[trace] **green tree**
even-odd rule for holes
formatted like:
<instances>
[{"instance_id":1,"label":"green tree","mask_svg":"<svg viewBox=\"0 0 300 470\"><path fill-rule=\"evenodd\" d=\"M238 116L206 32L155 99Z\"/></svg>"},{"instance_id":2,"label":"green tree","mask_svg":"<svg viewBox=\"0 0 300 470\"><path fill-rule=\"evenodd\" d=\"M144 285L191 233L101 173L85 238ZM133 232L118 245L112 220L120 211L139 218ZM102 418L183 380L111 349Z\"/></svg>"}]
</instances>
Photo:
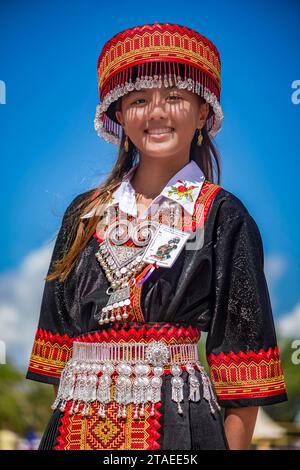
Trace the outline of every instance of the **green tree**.
<instances>
[{"instance_id":1,"label":"green tree","mask_svg":"<svg viewBox=\"0 0 300 470\"><path fill-rule=\"evenodd\" d=\"M9 429L23 435L28 428L32 428L41 433L45 428L52 412L50 407L54 397L53 390L51 386L25 379L25 372L19 369L8 360L8 363L0 365L0 429Z\"/></svg>"}]
</instances>

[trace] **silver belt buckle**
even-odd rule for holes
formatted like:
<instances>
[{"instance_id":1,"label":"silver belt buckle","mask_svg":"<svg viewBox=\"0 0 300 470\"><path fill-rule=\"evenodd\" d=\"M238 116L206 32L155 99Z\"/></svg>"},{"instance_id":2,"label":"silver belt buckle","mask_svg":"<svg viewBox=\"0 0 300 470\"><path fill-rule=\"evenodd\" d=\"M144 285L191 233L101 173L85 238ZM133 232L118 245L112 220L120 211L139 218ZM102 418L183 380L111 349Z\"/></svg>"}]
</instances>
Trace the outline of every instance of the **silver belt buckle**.
<instances>
[{"instance_id":1,"label":"silver belt buckle","mask_svg":"<svg viewBox=\"0 0 300 470\"><path fill-rule=\"evenodd\" d=\"M146 356L147 361L153 365L154 366L163 366L168 363L169 357L170 357L170 353L168 347L168 346L161 342L157 341L150 343L146 348L145 354Z\"/></svg>"}]
</instances>

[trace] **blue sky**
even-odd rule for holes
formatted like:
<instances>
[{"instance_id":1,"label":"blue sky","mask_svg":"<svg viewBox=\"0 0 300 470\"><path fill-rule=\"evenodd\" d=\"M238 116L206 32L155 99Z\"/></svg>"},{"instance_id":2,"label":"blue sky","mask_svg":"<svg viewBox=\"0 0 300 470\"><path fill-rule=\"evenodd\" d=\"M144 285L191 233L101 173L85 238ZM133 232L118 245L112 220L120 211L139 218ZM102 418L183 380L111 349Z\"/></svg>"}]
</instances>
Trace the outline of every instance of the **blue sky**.
<instances>
[{"instance_id":1,"label":"blue sky","mask_svg":"<svg viewBox=\"0 0 300 470\"><path fill-rule=\"evenodd\" d=\"M96 64L103 44L117 32L136 25L158 21L183 24L197 30L212 40L220 51L222 66L222 89L221 102L225 117L222 131L216 137L216 144L221 154L223 175L221 185L241 199L255 219L261 231L274 303L274 314L278 316L294 309L299 300L300 256L298 194L300 105L291 103L292 82L300 79L299 45L300 41L299 19L300 9L296 2L253 1L249 2L231 1L198 2L186 4L182 2L145 2L55 1L1 1L0 5L0 79L6 83L6 104L0 105L1 198L2 202L1 263L0 267L2 274L15 270L26 257L54 237L67 204L78 194L96 185L111 168L117 153L116 147L106 143L98 137L93 127L95 108L98 102Z\"/></svg>"}]
</instances>

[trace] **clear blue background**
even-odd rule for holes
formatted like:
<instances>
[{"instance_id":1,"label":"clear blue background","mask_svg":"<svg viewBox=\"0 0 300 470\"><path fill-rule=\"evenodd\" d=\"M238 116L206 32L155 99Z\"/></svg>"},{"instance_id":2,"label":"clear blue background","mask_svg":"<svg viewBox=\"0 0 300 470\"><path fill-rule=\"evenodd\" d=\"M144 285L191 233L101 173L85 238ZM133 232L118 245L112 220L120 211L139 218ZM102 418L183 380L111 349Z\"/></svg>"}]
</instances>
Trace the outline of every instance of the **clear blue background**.
<instances>
[{"instance_id":1,"label":"clear blue background","mask_svg":"<svg viewBox=\"0 0 300 470\"><path fill-rule=\"evenodd\" d=\"M2 212L1 249L1 272L17 267L25 256L51 238L60 225L61 217L67 205L76 195L96 185L111 168L117 153L116 147L106 143L98 137L93 127L95 108L98 101L96 68L98 56L104 43L119 31L136 25L158 21L182 24L197 30L212 40L220 51L222 67L222 89L221 102L225 116L222 130L216 138L216 144L221 154L223 174L221 185L238 196L244 203L257 222L263 238L265 254L277 254L286 259L288 268L278 286L275 315L291 309L299 300L300 257L299 238L299 138L300 106L291 103L292 81L300 79L299 56L300 32L299 23L300 13L298 1L259 1L168 2L72 1L0 1L0 79L6 82L6 104L0 105L1 201Z\"/></svg>"}]
</instances>

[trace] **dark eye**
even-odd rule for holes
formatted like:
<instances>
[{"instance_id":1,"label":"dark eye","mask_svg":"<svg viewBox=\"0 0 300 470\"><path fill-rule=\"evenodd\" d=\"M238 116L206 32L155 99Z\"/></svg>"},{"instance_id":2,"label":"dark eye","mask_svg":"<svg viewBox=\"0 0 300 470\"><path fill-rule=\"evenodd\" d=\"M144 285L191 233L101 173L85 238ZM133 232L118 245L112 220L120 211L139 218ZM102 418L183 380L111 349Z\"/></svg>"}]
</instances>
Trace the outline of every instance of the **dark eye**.
<instances>
[{"instance_id":1,"label":"dark eye","mask_svg":"<svg viewBox=\"0 0 300 470\"><path fill-rule=\"evenodd\" d=\"M167 98L174 98L174 100L172 99L171 101L181 100L180 99L182 98L178 95L169 95L169 97ZM136 104L140 104L138 102L142 101L146 101L143 99L138 99L131 103L132 105Z\"/></svg>"},{"instance_id":2,"label":"dark eye","mask_svg":"<svg viewBox=\"0 0 300 470\"><path fill-rule=\"evenodd\" d=\"M169 95L169 98L181 99L182 98L178 95Z\"/></svg>"},{"instance_id":3,"label":"dark eye","mask_svg":"<svg viewBox=\"0 0 300 470\"><path fill-rule=\"evenodd\" d=\"M139 101L146 101L142 99L139 99L131 103L134 104L138 104Z\"/></svg>"}]
</instances>

